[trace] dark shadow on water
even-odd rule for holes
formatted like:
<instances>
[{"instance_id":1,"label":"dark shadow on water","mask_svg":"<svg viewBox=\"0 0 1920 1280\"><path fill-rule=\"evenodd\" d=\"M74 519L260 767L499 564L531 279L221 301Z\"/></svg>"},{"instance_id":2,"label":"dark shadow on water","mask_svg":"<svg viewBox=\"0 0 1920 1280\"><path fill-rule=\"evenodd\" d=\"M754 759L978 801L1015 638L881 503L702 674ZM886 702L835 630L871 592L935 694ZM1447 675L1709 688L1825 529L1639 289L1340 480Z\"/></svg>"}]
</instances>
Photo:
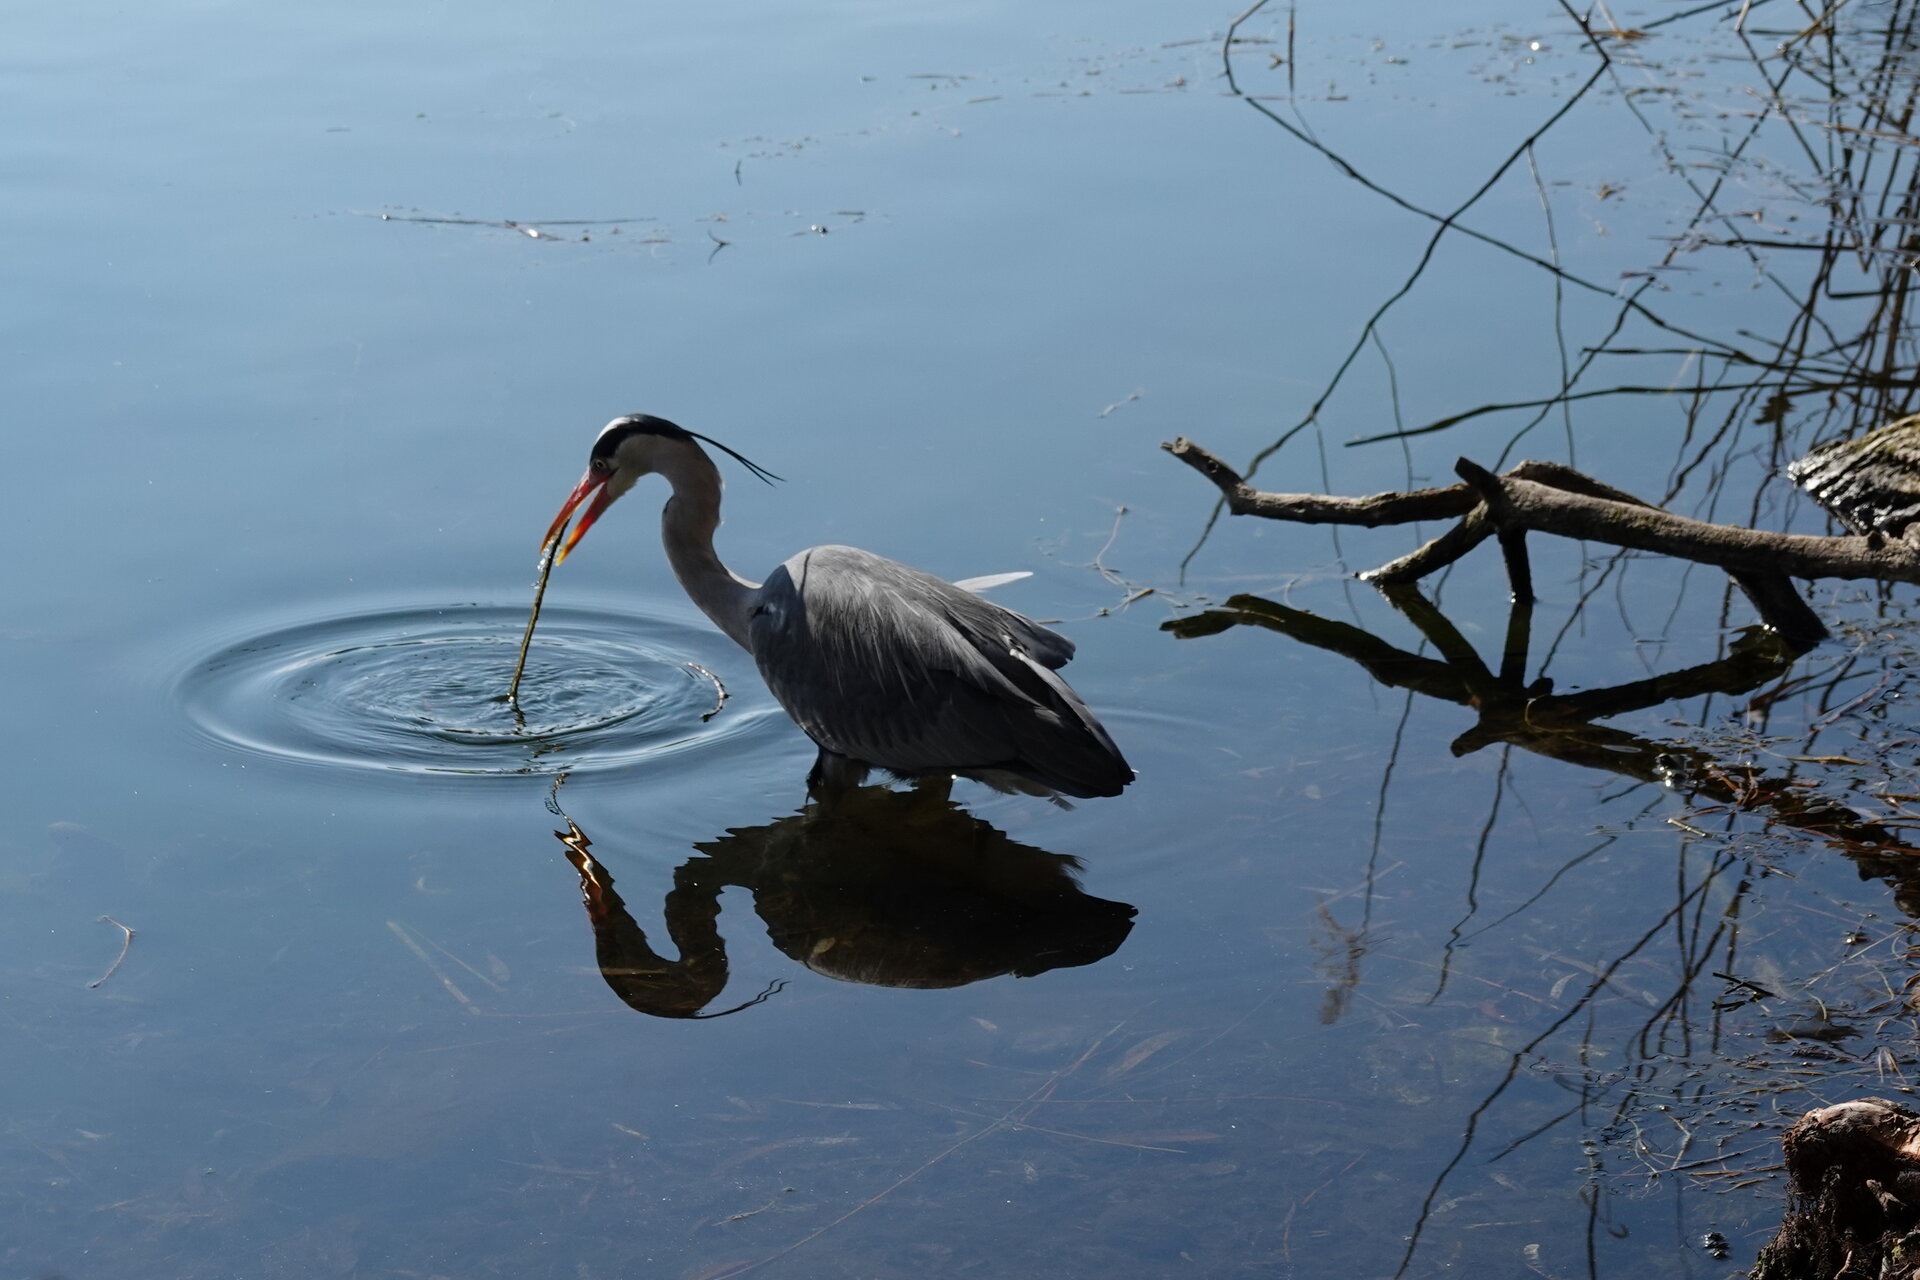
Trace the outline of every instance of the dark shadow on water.
<instances>
[{"instance_id":1,"label":"dark shadow on water","mask_svg":"<svg viewBox=\"0 0 1920 1280\"><path fill-rule=\"evenodd\" d=\"M1076 881L1080 860L1021 844L933 792L864 787L765 825L739 829L695 846L700 854L677 867L663 906L666 930L679 959L668 961L654 950L577 824L556 833L578 873L602 975L613 992L634 1010L662 1017L710 1017L751 1007L775 993L782 983L725 1010L707 1010L729 982L726 946L718 928L723 888L746 887L775 947L814 972L849 982L905 988L949 988L1004 975L1023 977L1099 961L1116 951L1131 931L1135 907L1085 894Z\"/></svg>"}]
</instances>

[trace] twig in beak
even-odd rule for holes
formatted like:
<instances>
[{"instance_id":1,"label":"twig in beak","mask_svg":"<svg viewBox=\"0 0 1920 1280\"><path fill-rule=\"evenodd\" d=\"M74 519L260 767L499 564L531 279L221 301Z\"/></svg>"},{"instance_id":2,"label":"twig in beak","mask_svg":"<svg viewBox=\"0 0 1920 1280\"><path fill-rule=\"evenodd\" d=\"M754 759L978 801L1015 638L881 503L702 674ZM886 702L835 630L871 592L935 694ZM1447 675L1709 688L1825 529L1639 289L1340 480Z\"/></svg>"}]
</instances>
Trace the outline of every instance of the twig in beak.
<instances>
[{"instance_id":1,"label":"twig in beak","mask_svg":"<svg viewBox=\"0 0 1920 1280\"><path fill-rule=\"evenodd\" d=\"M555 553L565 532L564 524L552 535L542 549L539 565L539 575L531 610L506 698L507 705L516 713L520 712L517 696L542 602L555 558Z\"/></svg>"}]
</instances>

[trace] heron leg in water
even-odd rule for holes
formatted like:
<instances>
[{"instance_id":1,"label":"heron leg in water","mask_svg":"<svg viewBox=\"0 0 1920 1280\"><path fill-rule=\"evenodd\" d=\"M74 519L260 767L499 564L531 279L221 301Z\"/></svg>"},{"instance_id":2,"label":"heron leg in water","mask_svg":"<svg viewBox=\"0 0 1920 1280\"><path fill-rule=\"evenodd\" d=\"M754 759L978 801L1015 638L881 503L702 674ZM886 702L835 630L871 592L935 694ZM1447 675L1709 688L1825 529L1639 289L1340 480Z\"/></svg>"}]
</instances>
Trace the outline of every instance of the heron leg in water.
<instances>
[{"instance_id":1,"label":"heron leg in water","mask_svg":"<svg viewBox=\"0 0 1920 1280\"><path fill-rule=\"evenodd\" d=\"M863 784L869 772L869 766L865 763L821 747L814 765L808 776L808 792L815 798L825 800L852 790Z\"/></svg>"},{"instance_id":2,"label":"heron leg in water","mask_svg":"<svg viewBox=\"0 0 1920 1280\"><path fill-rule=\"evenodd\" d=\"M816 801L832 802L852 794L866 783L872 768L866 763L821 747L807 782L809 796ZM947 771L913 775L904 779L910 782L912 796L941 810L950 804L950 794L955 775ZM904 775L893 774L896 779Z\"/></svg>"},{"instance_id":3,"label":"heron leg in water","mask_svg":"<svg viewBox=\"0 0 1920 1280\"><path fill-rule=\"evenodd\" d=\"M912 787L915 794L943 805L950 800L950 792L956 776L950 773L940 772L918 775L912 779Z\"/></svg>"}]
</instances>

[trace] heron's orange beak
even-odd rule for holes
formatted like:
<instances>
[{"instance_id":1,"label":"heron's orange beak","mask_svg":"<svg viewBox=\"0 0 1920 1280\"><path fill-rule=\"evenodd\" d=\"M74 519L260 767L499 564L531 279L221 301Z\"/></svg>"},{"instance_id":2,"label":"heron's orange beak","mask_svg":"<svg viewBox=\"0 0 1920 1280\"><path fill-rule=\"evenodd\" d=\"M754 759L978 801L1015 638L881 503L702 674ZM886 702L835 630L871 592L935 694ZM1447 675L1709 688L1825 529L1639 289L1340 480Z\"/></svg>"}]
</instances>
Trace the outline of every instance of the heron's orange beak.
<instances>
[{"instance_id":1,"label":"heron's orange beak","mask_svg":"<svg viewBox=\"0 0 1920 1280\"><path fill-rule=\"evenodd\" d=\"M581 515L579 522L554 557L554 563L562 562L590 527L611 503L612 498L605 488L611 473L589 469L568 497L554 520L541 544L543 556L556 545L566 533L567 522L581 503L591 496L595 499Z\"/></svg>"}]
</instances>

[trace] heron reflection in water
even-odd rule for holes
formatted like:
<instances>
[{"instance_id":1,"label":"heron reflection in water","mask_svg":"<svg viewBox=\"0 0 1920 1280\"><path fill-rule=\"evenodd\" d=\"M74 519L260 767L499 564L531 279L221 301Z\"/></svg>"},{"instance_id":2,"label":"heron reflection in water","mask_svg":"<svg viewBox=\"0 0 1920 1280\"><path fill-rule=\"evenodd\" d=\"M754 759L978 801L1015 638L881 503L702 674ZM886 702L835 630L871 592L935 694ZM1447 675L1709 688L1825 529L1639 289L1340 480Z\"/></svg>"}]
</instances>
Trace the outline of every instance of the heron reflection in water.
<instances>
[{"instance_id":1,"label":"heron reflection in water","mask_svg":"<svg viewBox=\"0 0 1920 1280\"><path fill-rule=\"evenodd\" d=\"M733 1008L703 1013L729 983L726 947L718 926L724 887L746 887L776 949L817 973L845 981L906 988L950 988L1005 974L1022 977L1098 961L1118 950L1132 928L1135 907L1085 894L1076 883L1079 859L1026 846L960 809L936 790L860 787L763 826L732 830L720 839L695 845L700 854L677 867L663 906L666 929L679 958L669 961L654 951L576 823L556 833L576 871L594 936L599 970L614 994L637 1011L663 1017L709 1017L757 1004L775 988Z\"/></svg>"}]
</instances>

